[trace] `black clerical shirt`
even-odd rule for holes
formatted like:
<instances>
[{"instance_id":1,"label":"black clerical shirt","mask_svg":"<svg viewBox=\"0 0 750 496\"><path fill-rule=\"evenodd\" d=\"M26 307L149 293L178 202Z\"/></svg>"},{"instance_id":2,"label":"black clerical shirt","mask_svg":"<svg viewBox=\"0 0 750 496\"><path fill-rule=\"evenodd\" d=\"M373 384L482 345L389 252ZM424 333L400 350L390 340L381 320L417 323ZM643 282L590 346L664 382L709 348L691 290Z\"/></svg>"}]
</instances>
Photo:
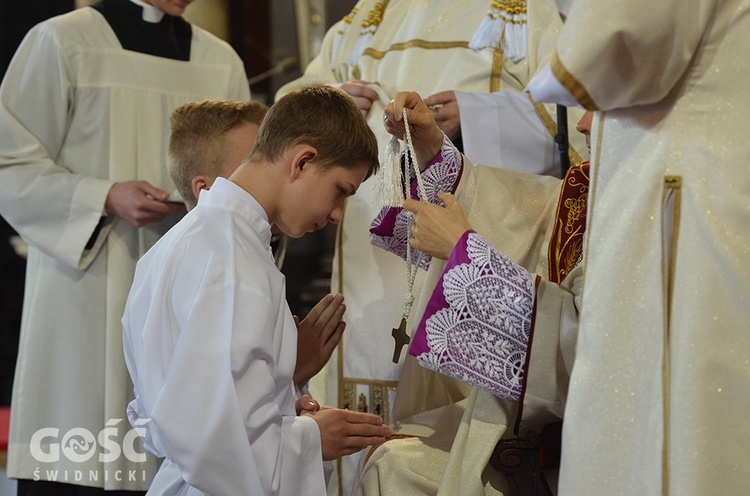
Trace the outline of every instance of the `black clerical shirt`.
<instances>
[{"instance_id":1,"label":"black clerical shirt","mask_svg":"<svg viewBox=\"0 0 750 496\"><path fill-rule=\"evenodd\" d=\"M192 33L191 25L180 17L176 17L165 14L158 23L151 23L143 20L143 8L129 0L103 0L91 7L101 12L115 33L123 49L170 59L189 61Z\"/></svg>"}]
</instances>

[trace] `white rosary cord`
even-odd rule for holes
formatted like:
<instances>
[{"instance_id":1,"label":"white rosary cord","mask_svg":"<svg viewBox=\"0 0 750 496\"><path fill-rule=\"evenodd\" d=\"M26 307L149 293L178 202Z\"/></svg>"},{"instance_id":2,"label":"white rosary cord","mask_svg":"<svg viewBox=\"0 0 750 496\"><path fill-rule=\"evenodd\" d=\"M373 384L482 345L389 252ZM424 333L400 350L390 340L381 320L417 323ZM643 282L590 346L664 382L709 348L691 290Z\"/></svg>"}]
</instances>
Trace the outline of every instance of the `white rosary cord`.
<instances>
[{"instance_id":1,"label":"white rosary cord","mask_svg":"<svg viewBox=\"0 0 750 496\"><path fill-rule=\"evenodd\" d=\"M423 201L426 201L426 190L423 181L419 165L417 161L416 154L414 149L409 125L406 110L404 107L403 112L403 118L405 129L405 139L407 146L407 152L411 155L413 167L414 167L420 195ZM406 195L410 195L410 187L409 191Z\"/></svg>"},{"instance_id":2,"label":"white rosary cord","mask_svg":"<svg viewBox=\"0 0 750 496\"><path fill-rule=\"evenodd\" d=\"M408 319L414 300L413 289L415 278L421 262L423 253L421 254L415 263L412 263L412 255L410 241L414 216L413 212L407 212L407 227L408 225L406 248L407 280L407 287L405 297L405 303L403 315L404 322ZM407 164L411 163L414 168L420 196L424 201L426 198L426 190L423 182L419 165L417 161L413 145L407 115L405 107L403 110L403 120L405 128L406 158L408 176L410 176L410 172ZM411 199L411 186L405 177L403 182L405 198Z\"/></svg>"}]
</instances>

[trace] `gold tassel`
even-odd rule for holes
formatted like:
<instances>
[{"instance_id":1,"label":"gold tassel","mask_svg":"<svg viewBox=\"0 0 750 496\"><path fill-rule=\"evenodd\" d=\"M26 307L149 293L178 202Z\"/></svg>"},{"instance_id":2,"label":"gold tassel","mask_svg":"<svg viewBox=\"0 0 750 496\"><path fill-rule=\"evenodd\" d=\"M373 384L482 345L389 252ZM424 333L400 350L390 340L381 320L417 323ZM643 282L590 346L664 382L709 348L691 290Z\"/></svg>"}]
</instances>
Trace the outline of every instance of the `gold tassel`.
<instances>
[{"instance_id":1,"label":"gold tassel","mask_svg":"<svg viewBox=\"0 0 750 496\"><path fill-rule=\"evenodd\" d=\"M355 66L369 44L382 21L383 16L389 2L389 0L384 0L376 3L373 9L368 14L368 18L361 23L362 29L359 37L356 42L349 62L350 66Z\"/></svg>"}]
</instances>

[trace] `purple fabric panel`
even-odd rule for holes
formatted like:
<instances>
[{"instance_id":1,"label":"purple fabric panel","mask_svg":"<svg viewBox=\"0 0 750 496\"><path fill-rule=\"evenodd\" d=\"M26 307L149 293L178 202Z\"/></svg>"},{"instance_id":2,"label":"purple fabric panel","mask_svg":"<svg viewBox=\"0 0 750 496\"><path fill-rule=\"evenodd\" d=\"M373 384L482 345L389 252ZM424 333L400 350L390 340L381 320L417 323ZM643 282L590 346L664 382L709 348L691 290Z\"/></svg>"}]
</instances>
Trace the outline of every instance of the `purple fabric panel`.
<instances>
[{"instance_id":1,"label":"purple fabric panel","mask_svg":"<svg viewBox=\"0 0 750 496\"><path fill-rule=\"evenodd\" d=\"M442 148L438 154L422 173L422 177L427 195L426 201L437 204L441 204L437 196L438 192L448 192L452 193L455 189L463 166L463 157L457 149L448 138L444 136ZM406 259L406 243L408 239L408 213L400 207L383 208L370 225L370 240L371 244ZM416 261L419 257L421 267L426 270L432 258L414 249L412 255ZM418 193L418 184L415 178L411 183L411 190L412 198L423 200Z\"/></svg>"},{"instance_id":2,"label":"purple fabric panel","mask_svg":"<svg viewBox=\"0 0 750 496\"><path fill-rule=\"evenodd\" d=\"M475 232L469 229L460 239L453 251L426 307L425 312L412 338L408 353L413 356L417 357L424 353L430 352L430 348L427 342L426 325L428 319L442 310L449 307L444 294L444 280L447 272L458 265L471 263L468 254L467 245L469 234Z\"/></svg>"},{"instance_id":3,"label":"purple fabric panel","mask_svg":"<svg viewBox=\"0 0 750 496\"><path fill-rule=\"evenodd\" d=\"M423 318L414 334L409 353L416 357L421 365L485 390L499 397L516 400L520 398L523 388L524 365L526 361L533 318L535 294L534 276L498 251L476 232L469 231L460 239L428 304Z\"/></svg>"}]
</instances>

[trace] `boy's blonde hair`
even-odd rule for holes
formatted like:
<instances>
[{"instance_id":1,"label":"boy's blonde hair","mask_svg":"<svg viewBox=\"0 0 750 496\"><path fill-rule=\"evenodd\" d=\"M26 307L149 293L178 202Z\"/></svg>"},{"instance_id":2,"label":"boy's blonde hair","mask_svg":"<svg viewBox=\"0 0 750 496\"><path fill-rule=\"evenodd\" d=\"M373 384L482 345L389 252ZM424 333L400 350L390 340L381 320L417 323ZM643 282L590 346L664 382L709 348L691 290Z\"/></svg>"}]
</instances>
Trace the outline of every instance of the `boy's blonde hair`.
<instances>
[{"instance_id":1,"label":"boy's blonde hair","mask_svg":"<svg viewBox=\"0 0 750 496\"><path fill-rule=\"evenodd\" d=\"M226 133L246 123L261 125L263 119L268 110L267 106L259 102L247 102L216 100L206 100L185 104L175 109L171 116L171 132L167 163L170 176L188 208L192 208L197 202L192 189L192 179L200 173L215 178L220 174L222 165L226 159Z\"/></svg>"}]
</instances>

